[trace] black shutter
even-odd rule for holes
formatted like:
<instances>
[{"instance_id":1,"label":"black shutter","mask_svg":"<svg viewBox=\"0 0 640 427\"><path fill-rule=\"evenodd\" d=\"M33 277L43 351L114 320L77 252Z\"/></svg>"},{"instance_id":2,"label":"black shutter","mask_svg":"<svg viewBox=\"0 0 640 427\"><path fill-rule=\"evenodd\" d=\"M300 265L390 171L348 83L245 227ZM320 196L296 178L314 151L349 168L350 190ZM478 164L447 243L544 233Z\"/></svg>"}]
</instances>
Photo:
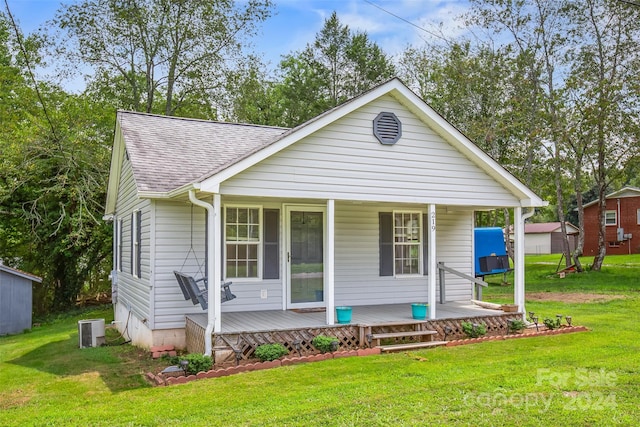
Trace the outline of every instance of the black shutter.
<instances>
[{"instance_id":1,"label":"black shutter","mask_svg":"<svg viewBox=\"0 0 640 427\"><path fill-rule=\"evenodd\" d=\"M393 213L379 212L379 272L380 276L392 276L394 268L393 237L394 236L393 229Z\"/></svg>"},{"instance_id":2,"label":"black shutter","mask_svg":"<svg viewBox=\"0 0 640 427\"><path fill-rule=\"evenodd\" d=\"M136 215L136 241L137 245L136 252L136 276L141 278L141 251L142 253L141 235L142 215L141 211L137 211L135 217Z\"/></svg>"},{"instance_id":3,"label":"black shutter","mask_svg":"<svg viewBox=\"0 0 640 427\"><path fill-rule=\"evenodd\" d=\"M279 273L280 267L279 262L279 226L280 224L279 209L264 209L263 212L263 233L264 237L263 242L263 279L279 279Z\"/></svg>"},{"instance_id":4,"label":"black shutter","mask_svg":"<svg viewBox=\"0 0 640 427\"><path fill-rule=\"evenodd\" d=\"M134 275L134 251L135 247L134 242L135 237L134 232L135 216L133 212L130 217L130 267L130 271L129 271L131 275Z\"/></svg>"},{"instance_id":5,"label":"black shutter","mask_svg":"<svg viewBox=\"0 0 640 427\"><path fill-rule=\"evenodd\" d=\"M118 219L118 255L117 253L118 259L117 264L118 268L116 269L121 272L123 268L122 264L123 260L123 226L124 222L122 219Z\"/></svg>"},{"instance_id":6,"label":"black shutter","mask_svg":"<svg viewBox=\"0 0 640 427\"><path fill-rule=\"evenodd\" d=\"M422 236L423 242L422 240L423 250L423 275L428 275L428 264L429 266L428 258L429 260L428 253L428 227L430 227L429 218L429 214L423 214L422 223L423 228L422 232Z\"/></svg>"}]
</instances>

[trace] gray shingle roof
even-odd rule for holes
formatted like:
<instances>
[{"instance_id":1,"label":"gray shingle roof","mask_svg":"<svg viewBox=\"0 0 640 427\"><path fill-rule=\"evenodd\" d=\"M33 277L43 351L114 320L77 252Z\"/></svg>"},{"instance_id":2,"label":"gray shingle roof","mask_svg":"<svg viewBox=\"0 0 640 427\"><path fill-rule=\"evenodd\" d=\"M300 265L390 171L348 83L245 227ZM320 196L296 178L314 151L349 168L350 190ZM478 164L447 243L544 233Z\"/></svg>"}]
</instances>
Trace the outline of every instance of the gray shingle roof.
<instances>
[{"instance_id":1,"label":"gray shingle roof","mask_svg":"<svg viewBox=\"0 0 640 427\"><path fill-rule=\"evenodd\" d=\"M118 119L138 190L144 192L167 192L193 182L198 182L234 164L240 160L272 143L289 130L285 128L238 124L119 111Z\"/></svg>"}]
</instances>

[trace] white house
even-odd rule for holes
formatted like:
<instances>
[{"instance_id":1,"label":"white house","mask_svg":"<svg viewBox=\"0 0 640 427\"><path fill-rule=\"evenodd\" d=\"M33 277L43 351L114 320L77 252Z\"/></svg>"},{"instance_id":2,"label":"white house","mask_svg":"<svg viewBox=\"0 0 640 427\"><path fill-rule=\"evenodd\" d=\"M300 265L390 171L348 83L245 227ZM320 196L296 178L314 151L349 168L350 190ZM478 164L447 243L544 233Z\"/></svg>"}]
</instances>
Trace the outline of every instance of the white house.
<instances>
[{"instance_id":1,"label":"white house","mask_svg":"<svg viewBox=\"0 0 640 427\"><path fill-rule=\"evenodd\" d=\"M325 308L324 323L335 324L335 305L374 306L421 301L431 302L430 318L436 319L438 261L465 274L474 276L473 237L475 209L515 208L516 273L515 302L524 312L524 219L546 203L447 122L396 78L293 129L216 122L119 111L117 117L105 217L114 222L114 306L117 325L131 336L133 342L145 346L171 343L183 347L185 336L185 316L207 313L206 352L211 353L211 335L223 331L226 317L243 313L248 317L264 311ZM174 275L175 270L197 277L206 275L211 283L233 281L232 292L238 297L223 304L217 286L209 286L207 311L184 298ZM472 283L453 275L446 280L446 302L472 299Z\"/></svg>"}]
</instances>

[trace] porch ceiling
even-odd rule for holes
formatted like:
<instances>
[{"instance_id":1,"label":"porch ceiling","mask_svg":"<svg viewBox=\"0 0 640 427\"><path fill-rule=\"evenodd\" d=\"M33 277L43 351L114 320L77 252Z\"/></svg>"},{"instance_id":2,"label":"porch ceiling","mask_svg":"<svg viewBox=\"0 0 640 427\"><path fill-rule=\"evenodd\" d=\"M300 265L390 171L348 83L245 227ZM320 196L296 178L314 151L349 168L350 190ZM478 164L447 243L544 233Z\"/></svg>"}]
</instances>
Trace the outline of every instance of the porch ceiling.
<instances>
[{"instance_id":1,"label":"porch ceiling","mask_svg":"<svg viewBox=\"0 0 640 427\"><path fill-rule=\"evenodd\" d=\"M326 312L302 312L274 310L270 311L236 312L222 313L222 333L233 333L281 330L297 328L314 328L326 326ZM403 304L380 305L370 306L352 306L352 324L361 324L372 325L383 323L406 321L412 321L411 308L409 303ZM486 309L477 306L470 302L449 302L436 305L437 320L447 319L466 318L481 316L496 316L504 314L502 311ZM207 314L203 313L186 315L205 329L207 322Z\"/></svg>"}]
</instances>

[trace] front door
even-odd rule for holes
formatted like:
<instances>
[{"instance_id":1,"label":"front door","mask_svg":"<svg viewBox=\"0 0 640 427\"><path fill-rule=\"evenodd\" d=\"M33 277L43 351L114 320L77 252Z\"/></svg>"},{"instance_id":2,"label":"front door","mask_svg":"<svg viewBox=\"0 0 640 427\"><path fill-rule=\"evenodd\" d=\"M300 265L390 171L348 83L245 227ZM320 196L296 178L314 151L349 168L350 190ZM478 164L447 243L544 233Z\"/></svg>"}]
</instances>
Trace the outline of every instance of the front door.
<instances>
[{"instance_id":1,"label":"front door","mask_svg":"<svg viewBox=\"0 0 640 427\"><path fill-rule=\"evenodd\" d=\"M289 206L287 210L288 232L287 258L288 264L288 304L289 308L314 307L324 306L324 229L325 211L324 207L306 206Z\"/></svg>"}]
</instances>

